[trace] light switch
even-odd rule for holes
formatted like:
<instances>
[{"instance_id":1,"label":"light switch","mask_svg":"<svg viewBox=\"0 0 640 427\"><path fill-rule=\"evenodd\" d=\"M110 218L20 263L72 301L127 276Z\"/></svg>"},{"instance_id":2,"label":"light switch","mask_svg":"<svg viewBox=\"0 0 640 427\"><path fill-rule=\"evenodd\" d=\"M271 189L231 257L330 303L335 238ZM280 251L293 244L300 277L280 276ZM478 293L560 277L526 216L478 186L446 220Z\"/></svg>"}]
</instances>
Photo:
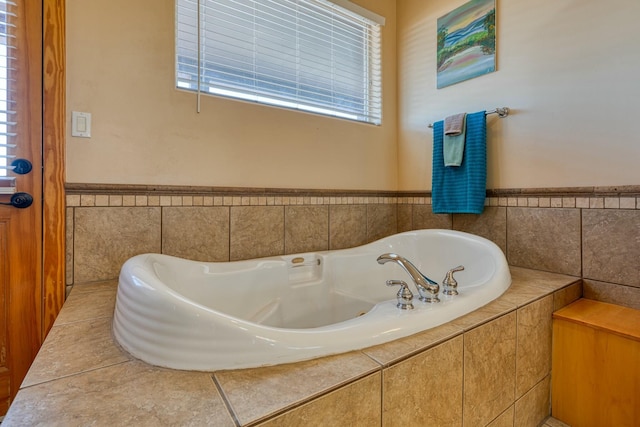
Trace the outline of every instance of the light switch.
<instances>
[{"instance_id":1,"label":"light switch","mask_svg":"<svg viewBox=\"0 0 640 427\"><path fill-rule=\"evenodd\" d=\"M91 138L91 113L72 111L72 136L77 137Z\"/></svg>"},{"instance_id":2,"label":"light switch","mask_svg":"<svg viewBox=\"0 0 640 427\"><path fill-rule=\"evenodd\" d=\"M76 130L81 133L87 132L86 131L86 117L82 116L79 116L78 115L76 125L77 123Z\"/></svg>"}]
</instances>

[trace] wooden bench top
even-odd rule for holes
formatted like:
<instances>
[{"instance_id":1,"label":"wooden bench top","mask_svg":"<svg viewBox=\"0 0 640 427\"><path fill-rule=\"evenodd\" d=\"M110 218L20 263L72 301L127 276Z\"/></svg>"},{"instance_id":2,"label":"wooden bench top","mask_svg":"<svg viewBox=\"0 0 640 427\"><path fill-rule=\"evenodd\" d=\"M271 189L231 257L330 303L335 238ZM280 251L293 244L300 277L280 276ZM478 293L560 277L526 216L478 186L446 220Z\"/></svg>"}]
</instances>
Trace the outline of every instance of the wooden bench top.
<instances>
[{"instance_id":1,"label":"wooden bench top","mask_svg":"<svg viewBox=\"0 0 640 427\"><path fill-rule=\"evenodd\" d=\"M623 337L631 339L636 341L640 341L640 310L602 302L586 299L581 299L557 311L553 314L553 318L563 320L580 324L597 329L610 332Z\"/></svg>"}]
</instances>

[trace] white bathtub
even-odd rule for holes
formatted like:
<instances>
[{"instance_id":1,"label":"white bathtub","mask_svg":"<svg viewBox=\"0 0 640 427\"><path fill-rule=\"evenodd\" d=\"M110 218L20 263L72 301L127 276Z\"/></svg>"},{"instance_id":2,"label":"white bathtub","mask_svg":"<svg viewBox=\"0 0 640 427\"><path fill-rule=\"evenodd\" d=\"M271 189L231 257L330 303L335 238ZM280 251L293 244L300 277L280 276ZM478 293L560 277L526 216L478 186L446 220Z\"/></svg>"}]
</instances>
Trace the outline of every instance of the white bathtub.
<instances>
[{"instance_id":1,"label":"white bathtub","mask_svg":"<svg viewBox=\"0 0 640 427\"><path fill-rule=\"evenodd\" d=\"M394 235L357 248L282 256L235 262L215 263L198 262L157 254L143 254L130 259L122 267L118 289L113 328L115 337L121 346L134 356L151 364L178 369L209 371L263 366L299 361L364 348L410 335L450 321L484 305L501 295L510 286L511 278L504 254L495 244L479 236L448 230L421 230ZM448 270L463 264L466 270L456 273L459 296L439 295L441 303L425 303L418 300L416 290L409 275L396 263L377 264L377 256L390 251L408 258L425 276L440 282ZM396 308L396 287L386 287L386 280L397 279L406 281L415 295L413 311Z\"/></svg>"}]
</instances>

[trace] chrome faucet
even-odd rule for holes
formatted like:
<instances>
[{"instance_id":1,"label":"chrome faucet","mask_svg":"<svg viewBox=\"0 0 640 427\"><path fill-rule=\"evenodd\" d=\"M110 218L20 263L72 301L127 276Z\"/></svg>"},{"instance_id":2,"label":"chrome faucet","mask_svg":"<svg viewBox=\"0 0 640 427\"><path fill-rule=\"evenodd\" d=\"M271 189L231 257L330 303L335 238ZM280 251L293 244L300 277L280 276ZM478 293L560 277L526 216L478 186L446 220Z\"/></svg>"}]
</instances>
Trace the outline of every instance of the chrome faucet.
<instances>
[{"instance_id":1,"label":"chrome faucet","mask_svg":"<svg viewBox=\"0 0 640 427\"><path fill-rule=\"evenodd\" d=\"M452 296L459 294L457 288L458 284L454 277L454 273L465 270L464 266L460 265L460 266L454 268L448 271L445 276L442 283L443 287L443 294Z\"/></svg>"},{"instance_id":2,"label":"chrome faucet","mask_svg":"<svg viewBox=\"0 0 640 427\"><path fill-rule=\"evenodd\" d=\"M387 280L387 286L393 286L397 285L401 287L397 294L397 308L404 310L410 310L414 308L412 302L413 296L412 292L408 289L408 285L404 281L400 280Z\"/></svg>"},{"instance_id":3,"label":"chrome faucet","mask_svg":"<svg viewBox=\"0 0 640 427\"><path fill-rule=\"evenodd\" d=\"M418 291L420 300L424 302L434 303L440 301L437 295L439 291L439 287L438 283L428 278L423 274L409 261L404 257L394 253L387 253L377 257L377 262L380 264L384 264L388 262L394 262L401 266L411 277Z\"/></svg>"}]
</instances>

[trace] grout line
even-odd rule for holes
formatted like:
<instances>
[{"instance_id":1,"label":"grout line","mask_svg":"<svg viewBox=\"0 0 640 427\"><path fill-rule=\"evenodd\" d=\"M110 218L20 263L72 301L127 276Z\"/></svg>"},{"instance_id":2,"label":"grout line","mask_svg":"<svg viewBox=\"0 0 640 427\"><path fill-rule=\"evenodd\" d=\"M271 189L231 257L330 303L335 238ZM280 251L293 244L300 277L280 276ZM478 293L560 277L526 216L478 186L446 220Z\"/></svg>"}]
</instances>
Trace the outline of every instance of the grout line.
<instances>
[{"instance_id":1,"label":"grout line","mask_svg":"<svg viewBox=\"0 0 640 427\"><path fill-rule=\"evenodd\" d=\"M76 244L75 245L76 233L76 208L73 206L71 215L72 219L72 224L71 249L71 261L70 266L71 274L70 279L71 277L71 284L66 283L66 277L65 280L65 295L66 293L66 287L75 285L75 262L76 254L75 250Z\"/></svg>"},{"instance_id":2,"label":"grout line","mask_svg":"<svg viewBox=\"0 0 640 427\"><path fill-rule=\"evenodd\" d=\"M164 236L164 223L163 221L165 212L164 207L161 206L160 209L160 254L164 254L163 236Z\"/></svg>"},{"instance_id":3,"label":"grout line","mask_svg":"<svg viewBox=\"0 0 640 427\"><path fill-rule=\"evenodd\" d=\"M210 377L216 388L220 397L222 400L229 414L237 427L241 427L242 425L239 420L234 410L232 404L228 400L226 395L224 392L222 387L215 376L215 373L211 373Z\"/></svg>"},{"instance_id":4,"label":"grout line","mask_svg":"<svg viewBox=\"0 0 640 427\"><path fill-rule=\"evenodd\" d=\"M385 411L384 404L384 394L385 390L384 385L384 380L385 370L382 366L380 369L380 424L378 425L382 426L384 425L383 420L384 422L384 415Z\"/></svg>"},{"instance_id":5,"label":"grout line","mask_svg":"<svg viewBox=\"0 0 640 427\"><path fill-rule=\"evenodd\" d=\"M504 228L505 242L504 255L506 259L508 264L510 264L509 257L509 209L505 207L505 230Z\"/></svg>"},{"instance_id":6,"label":"grout line","mask_svg":"<svg viewBox=\"0 0 640 427\"><path fill-rule=\"evenodd\" d=\"M326 229L327 235L327 243L326 250L330 250L330 237L331 233L330 232L331 228L330 217L330 210L328 206L326 209L327 227L327 231Z\"/></svg>"},{"instance_id":7,"label":"grout line","mask_svg":"<svg viewBox=\"0 0 640 427\"><path fill-rule=\"evenodd\" d=\"M580 277L583 278L584 276L584 220L583 218L584 214L584 210L580 208L579 220L579 224L580 240L579 244L580 256Z\"/></svg>"},{"instance_id":8,"label":"grout line","mask_svg":"<svg viewBox=\"0 0 640 427\"><path fill-rule=\"evenodd\" d=\"M231 261L231 243L232 245L231 238L231 225L232 227L231 220L231 208L229 207L224 207L227 209L228 215L228 229L227 236L228 244L227 257L227 261Z\"/></svg>"},{"instance_id":9,"label":"grout line","mask_svg":"<svg viewBox=\"0 0 640 427\"><path fill-rule=\"evenodd\" d=\"M519 320L521 316L521 309L516 307L515 314L515 342L514 361L513 370L514 376L513 389L513 393L514 417L515 422L515 403L518 399L518 370L519 340ZM543 297L524 306L531 307L535 303L551 295L551 304L553 308L553 291L550 294ZM552 316L552 313L549 315Z\"/></svg>"},{"instance_id":10,"label":"grout line","mask_svg":"<svg viewBox=\"0 0 640 427\"><path fill-rule=\"evenodd\" d=\"M461 367L462 371L461 398L461 424L464 425L465 411L464 412L465 404L465 351L466 331L461 332L462 340L462 356Z\"/></svg>"},{"instance_id":11,"label":"grout line","mask_svg":"<svg viewBox=\"0 0 640 427\"><path fill-rule=\"evenodd\" d=\"M287 256L287 244L286 240L287 222L287 210L288 210L286 206L283 206L283 213L282 211L283 219L282 239L283 247L283 254Z\"/></svg>"},{"instance_id":12,"label":"grout line","mask_svg":"<svg viewBox=\"0 0 640 427\"><path fill-rule=\"evenodd\" d=\"M27 385L26 386L22 385L20 387L20 391L28 389L33 387L37 387L63 379L72 378L104 369L135 362L134 359L127 359L127 360L87 369L53 378L36 383Z\"/></svg>"}]
</instances>

